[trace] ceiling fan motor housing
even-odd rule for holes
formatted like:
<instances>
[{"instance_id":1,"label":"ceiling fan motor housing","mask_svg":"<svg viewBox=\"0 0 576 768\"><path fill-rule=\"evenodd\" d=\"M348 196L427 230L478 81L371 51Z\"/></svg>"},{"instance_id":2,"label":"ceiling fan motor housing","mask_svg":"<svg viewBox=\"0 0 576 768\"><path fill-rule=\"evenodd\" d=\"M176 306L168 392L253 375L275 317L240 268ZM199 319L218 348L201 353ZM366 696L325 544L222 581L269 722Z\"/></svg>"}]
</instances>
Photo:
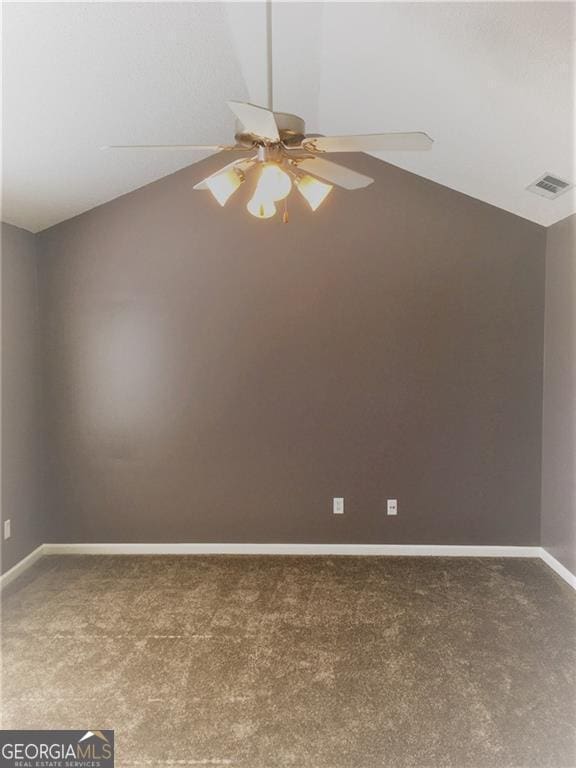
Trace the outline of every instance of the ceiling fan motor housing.
<instances>
[{"instance_id":1,"label":"ceiling fan motor housing","mask_svg":"<svg viewBox=\"0 0 576 768\"><path fill-rule=\"evenodd\" d=\"M274 112L274 115L280 136L281 142L287 146L300 146L305 137L305 123L303 119L298 116L287 113ZM237 143L249 148L257 144L261 144L264 142L261 137L246 131L241 122L237 120L235 138Z\"/></svg>"}]
</instances>

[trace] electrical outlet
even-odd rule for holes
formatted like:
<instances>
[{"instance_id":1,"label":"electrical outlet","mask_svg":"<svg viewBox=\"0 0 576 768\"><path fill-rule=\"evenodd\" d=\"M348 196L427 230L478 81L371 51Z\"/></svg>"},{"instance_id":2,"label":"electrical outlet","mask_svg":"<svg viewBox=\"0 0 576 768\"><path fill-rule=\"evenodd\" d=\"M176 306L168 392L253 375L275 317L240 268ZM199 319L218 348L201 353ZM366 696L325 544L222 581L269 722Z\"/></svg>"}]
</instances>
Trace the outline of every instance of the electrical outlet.
<instances>
[{"instance_id":1,"label":"electrical outlet","mask_svg":"<svg viewBox=\"0 0 576 768\"><path fill-rule=\"evenodd\" d=\"M12 520L8 519L4 521L4 538L5 540L10 538L11 536L11 521Z\"/></svg>"},{"instance_id":2,"label":"electrical outlet","mask_svg":"<svg viewBox=\"0 0 576 768\"><path fill-rule=\"evenodd\" d=\"M398 513L398 509L397 500L395 499L388 499L387 502L387 515L390 516L396 516Z\"/></svg>"},{"instance_id":3,"label":"electrical outlet","mask_svg":"<svg viewBox=\"0 0 576 768\"><path fill-rule=\"evenodd\" d=\"M338 497L333 497L333 514L344 514L344 498Z\"/></svg>"}]
</instances>

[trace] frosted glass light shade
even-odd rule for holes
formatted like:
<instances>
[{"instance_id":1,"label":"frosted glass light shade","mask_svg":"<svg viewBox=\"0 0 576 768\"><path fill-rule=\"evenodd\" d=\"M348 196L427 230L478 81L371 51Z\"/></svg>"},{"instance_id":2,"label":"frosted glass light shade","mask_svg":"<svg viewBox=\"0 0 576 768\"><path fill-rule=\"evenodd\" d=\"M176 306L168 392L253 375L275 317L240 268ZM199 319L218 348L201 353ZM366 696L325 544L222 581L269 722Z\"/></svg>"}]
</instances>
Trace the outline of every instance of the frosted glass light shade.
<instances>
[{"instance_id":1,"label":"frosted glass light shade","mask_svg":"<svg viewBox=\"0 0 576 768\"><path fill-rule=\"evenodd\" d=\"M223 207L230 197L238 188L242 182L242 178L239 173L232 168L221 173L208 178L205 182L209 190L220 205Z\"/></svg>"},{"instance_id":2,"label":"frosted glass light shade","mask_svg":"<svg viewBox=\"0 0 576 768\"><path fill-rule=\"evenodd\" d=\"M249 201L246 207L249 212L254 216L258 218L270 218L276 214L276 207L273 201L269 200L265 200L259 197L255 194Z\"/></svg>"},{"instance_id":3,"label":"frosted glass light shade","mask_svg":"<svg viewBox=\"0 0 576 768\"><path fill-rule=\"evenodd\" d=\"M277 163L272 162L263 164L257 185L255 194L260 199L272 201L278 201L284 199L290 192L292 187L292 183L289 176Z\"/></svg>"},{"instance_id":4,"label":"frosted glass light shade","mask_svg":"<svg viewBox=\"0 0 576 768\"><path fill-rule=\"evenodd\" d=\"M328 184L321 181L310 175L304 175L297 181L297 189L307 201L312 211L316 211L317 209L326 198L333 188L333 185Z\"/></svg>"}]
</instances>

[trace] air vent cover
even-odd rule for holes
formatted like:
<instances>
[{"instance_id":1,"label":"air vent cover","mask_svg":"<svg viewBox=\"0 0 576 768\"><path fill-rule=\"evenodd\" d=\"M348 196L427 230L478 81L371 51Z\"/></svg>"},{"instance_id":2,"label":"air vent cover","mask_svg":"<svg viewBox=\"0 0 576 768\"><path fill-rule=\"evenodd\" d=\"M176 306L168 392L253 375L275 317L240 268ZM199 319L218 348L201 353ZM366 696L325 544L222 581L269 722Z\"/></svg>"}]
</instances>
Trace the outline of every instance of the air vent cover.
<instances>
[{"instance_id":1,"label":"air vent cover","mask_svg":"<svg viewBox=\"0 0 576 768\"><path fill-rule=\"evenodd\" d=\"M554 199L573 187L573 184L556 176L549 173L546 173L527 187L527 190L550 199Z\"/></svg>"}]
</instances>

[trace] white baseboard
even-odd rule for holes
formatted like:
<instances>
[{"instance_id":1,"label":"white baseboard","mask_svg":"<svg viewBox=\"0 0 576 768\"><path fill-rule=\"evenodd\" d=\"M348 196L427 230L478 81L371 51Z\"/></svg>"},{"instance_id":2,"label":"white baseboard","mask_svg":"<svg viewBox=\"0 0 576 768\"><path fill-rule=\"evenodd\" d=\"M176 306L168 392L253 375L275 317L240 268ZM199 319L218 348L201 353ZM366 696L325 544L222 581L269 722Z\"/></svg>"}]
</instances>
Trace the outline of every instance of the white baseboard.
<instances>
[{"instance_id":1,"label":"white baseboard","mask_svg":"<svg viewBox=\"0 0 576 768\"><path fill-rule=\"evenodd\" d=\"M45 544L40 545L11 568L5 573L0 576L0 589L4 588L15 579L19 576L43 556Z\"/></svg>"},{"instance_id":2,"label":"white baseboard","mask_svg":"<svg viewBox=\"0 0 576 768\"><path fill-rule=\"evenodd\" d=\"M247 555L341 555L366 556L491 557L540 557L540 546L478 546L456 545L399 545L377 544L327 544L241 543L122 543L96 544L78 543L76 544L44 544L44 554L49 555L77 554L82 555L179 555L222 554Z\"/></svg>"},{"instance_id":3,"label":"white baseboard","mask_svg":"<svg viewBox=\"0 0 576 768\"><path fill-rule=\"evenodd\" d=\"M573 574L555 558L544 548L541 548L540 553L541 559L565 581L574 589L576 589L576 575Z\"/></svg>"},{"instance_id":4,"label":"white baseboard","mask_svg":"<svg viewBox=\"0 0 576 768\"><path fill-rule=\"evenodd\" d=\"M479 546L457 545L398 545L376 544L277 544L259 543L250 544L234 543L121 543L99 544L78 543L74 544L42 544L0 577L0 590L8 585L44 555L200 555L204 554L261 555L403 556L454 557L540 558L575 590L576 577L547 551L539 546Z\"/></svg>"}]
</instances>

